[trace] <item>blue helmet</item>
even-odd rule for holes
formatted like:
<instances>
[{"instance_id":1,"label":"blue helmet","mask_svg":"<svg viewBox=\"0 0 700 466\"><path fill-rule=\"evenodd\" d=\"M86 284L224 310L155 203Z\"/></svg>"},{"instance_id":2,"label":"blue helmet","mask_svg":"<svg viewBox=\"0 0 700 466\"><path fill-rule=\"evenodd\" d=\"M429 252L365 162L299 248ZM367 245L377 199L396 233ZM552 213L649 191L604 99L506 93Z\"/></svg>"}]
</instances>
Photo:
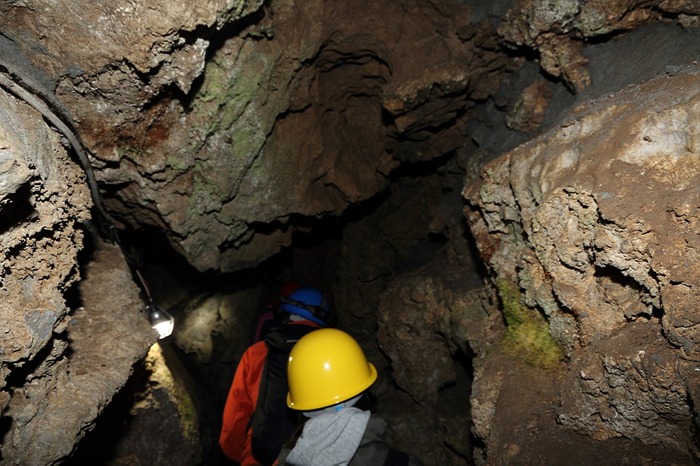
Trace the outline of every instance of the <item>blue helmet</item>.
<instances>
[{"instance_id":1,"label":"blue helmet","mask_svg":"<svg viewBox=\"0 0 700 466\"><path fill-rule=\"evenodd\" d=\"M333 313L329 299L320 291L314 288L300 288L292 293L290 296L281 298L282 302L280 309L284 312L302 317L305 319L325 327L330 324Z\"/></svg>"}]
</instances>

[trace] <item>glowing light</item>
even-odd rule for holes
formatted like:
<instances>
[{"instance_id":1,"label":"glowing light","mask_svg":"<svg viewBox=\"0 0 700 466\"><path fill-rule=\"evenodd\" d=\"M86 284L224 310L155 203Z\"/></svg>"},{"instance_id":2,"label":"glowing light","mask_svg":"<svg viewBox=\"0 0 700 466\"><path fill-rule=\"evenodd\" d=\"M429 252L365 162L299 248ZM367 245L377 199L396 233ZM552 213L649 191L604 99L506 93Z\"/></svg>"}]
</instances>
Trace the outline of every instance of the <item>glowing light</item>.
<instances>
[{"instance_id":1,"label":"glowing light","mask_svg":"<svg viewBox=\"0 0 700 466\"><path fill-rule=\"evenodd\" d=\"M153 329L155 329L159 335L159 339L165 338L171 335L174 329L174 318L166 311L158 306L152 305L150 309L149 319Z\"/></svg>"}]
</instances>

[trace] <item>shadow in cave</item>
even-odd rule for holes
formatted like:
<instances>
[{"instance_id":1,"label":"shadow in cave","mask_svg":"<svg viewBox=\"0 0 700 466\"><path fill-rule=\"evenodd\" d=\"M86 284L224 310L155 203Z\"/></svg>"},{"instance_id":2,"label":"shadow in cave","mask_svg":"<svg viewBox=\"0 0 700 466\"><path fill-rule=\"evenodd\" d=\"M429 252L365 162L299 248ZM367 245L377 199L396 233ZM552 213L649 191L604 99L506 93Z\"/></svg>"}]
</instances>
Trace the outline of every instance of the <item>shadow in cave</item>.
<instances>
[{"instance_id":1,"label":"shadow in cave","mask_svg":"<svg viewBox=\"0 0 700 466\"><path fill-rule=\"evenodd\" d=\"M694 441L696 450L700 452L700 410L697 403L700 400L694 399L694 396L700 395L700 391L696 389L696 393L688 393L687 398L688 405L693 416L695 422L691 426L691 430L692 432L691 437Z\"/></svg>"},{"instance_id":2,"label":"shadow in cave","mask_svg":"<svg viewBox=\"0 0 700 466\"><path fill-rule=\"evenodd\" d=\"M17 189L15 193L4 201L2 208L3 213L0 217L0 234L4 234L12 228L19 224L25 223L35 212L34 207L31 202L31 188L30 183L25 183Z\"/></svg>"},{"instance_id":3,"label":"shadow in cave","mask_svg":"<svg viewBox=\"0 0 700 466\"><path fill-rule=\"evenodd\" d=\"M202 430L198 425L201 400L191 398L195 391L178 355L174 354L174 346L166 339L151 347L148 355L134 366L134 372L125 385L112 399L95 421L94 426L77 446L65 464L72 466L88 464L167 464L173 466L187 466L199 464L224 466L231 463L225 460L217 462L210 453L203 460L202 449L206 443L201 437Z\"/></svg>"},{"instance_id":4,"label":"shadow in cave","mask_svg":"<svg viewBox=\"0 0 700 466\"><path fill-rule=\"evenodd\" d=\"M0 416L0 444L3 444L5 440L5 437L10 430L12 426L13 421L11 417L7 416ZM2 463L3 459L2 453L0 450L0 463Z\"/></svg>"},{"instance_id":5,"label":"shadow in cave","mask_svg":"<svg viewBox=\"0 0 700 466\"><path fill-rule=\"evenodd\" d=\"M171 248L163 235L155 230L146 228L139 231L130 231L122 235L123 248L132 267L141 270L155 302L169 310L175 318L176 325L187 325L187 314L204 308L210 298L215 301L217 296L249 292L259 287L263 290L255 302L250 302L243 308L237 308L243 315L233 320L238 324L251 320L266 304L272 292L279 288L277 278L288 265L285 261L294 259L275 257L255 268L227 273L199 272L187 263L184 258ZM196 464L225 465L234 463L224 457L217 444L224 402L238 357L228 341L214 329L208 335L211 339L211 360L203 362L187 341L182 349L175 341L181 326L174 336L161 343L169 367L176 366L182 368L177 384L187 379L189 384L187 391L197 405L198 432L201 461ZM143 389L143 383L136 380L124 387L122 398L116 402L121 408L111 409L100 417L103 423L123 426L117 433L103 427L99 432L85 438L81 443L84 452L105 450L99 444L120 441L116 435L134 437L130 430L145 422L138 418L124 417L123 410L133 410L129 403L138 403L138 392ZM156 448L154 444L162 443L159 432L155 430L143 434L151 437L151 445L144 445L144 451L133 452L138 456ZM238 332L242 337L238 346L246 346L248 334L247 324L245 330ZM163 413L160 417L177 417L177 413ZM167 419L175 433L180 428ZM140 375L136 374L131 378L138 379ZM82 453L79 459L90 453ZM97 446L84 446L93 443Z\"/></svg>"},{"instance_id":6,"label":"shadow in cave","mask_svg":"<svg viewBox=\"0 0 700 466\"><path fill-rule=\"evenodd\" d=\"M42 365L51 365L55 363L57 359L63 357L67 359L70 357L71 351L70 347L65 340L65 335L58 335L48 341L47 344L38 351L35 357L22 364L19 364L13 367L5 379L5 385L11 390L25 386L36 374L40 369ZM58 347L60 355L53 354ZM65 349L60 347L65 345ZM12 364L7 365L12 366Z\"/></svg>"},{"instance_id":7,"label":"shadow in cave","mask_svg":"<svg viewBox=\"0 0 700 466\"><path fill-rule=\"evenodd\" d=\"M349 206L342 215L322 219L291 216L288 222L300 228L293 236L293 243L265 261L248 269L226 273L197 271L171 246L163 234L151 228L121 233L121 244L130 265L142 270L155 302L171 312L177 321L187 312L197 308L217 293L234 294L240 291L253 290L258 293L256 302L249 302L246 308L237 308L236 325L244 326L256 316L284 280L295 279L331 294L337 281L345 231L350 224L374 220L378 212L381 217L387 209L383 206L395 196L400 199L390 206L410 207L414 201L401 191L387 189L368 200ZM194 382L195 388L193 395L200 403L199 422L202 464L220 465L231 464L220 452L217 442L224 402L239 356L230 347L231 343L216 328L209 333L214 359L203 364L193 352L181 349L172 341L164 343L172 348L169 357L177 359ZM96 454L115 455L116 445L139 422L130 414L143 391L143 369L138 368L133 377L98 418L94 431L89 433L79 445L71 464L95 463ZM458 377L454 385L440 390L441 408L447 418L470 423L469 396L472 375L471 356L459 350L454 356ZM392 272L397 274L425 265L448 240L446 234L426 232L393 267ZM427 174L445 176L445 164L456 154L449 154L440 159L405 166L390 176L392 183L407 180L408 184L419 185ZM446 445L456 456L466 461L470 458L473 440L469 429L462 423L442 434ZM459 192L443 183L439 195L459 196ZM233 343L244 348L249 329L237 330L240 341ZM261 232L284 225L254 225ZM154 437L150 442L161 442L157 429L146 434ZM463 173L450 173L460 179Z\"/></svg>"},{"instance_id":8,"label":"shadow in cave","mask_svg":"<svg viewBox=\"0 0 700 466\"><path fill-rule=\"evenodd\" d=\"M598 283L605 293L607 299L615 302L620 306L625 308L625 317L629 320L634 320L640 315L644 315L658 319L662 318L662 308L653 305L653 298L647 289L635 279L613 266L596 267L594 275ZM649 275L654 281L658 281L658 278L654 276L654 272L650 270Z\"/></svg>"},{"instance_id":9,"label":"shadow in cave","mask_svg":"<svg viewBox=\"0 0 700 466\"><path fill-rule=\"evenodd\" d=\"M128 434L134 414L132 410L142 394L147 392L149 381L149 375L143 360L135 365L133 374L119 392L116 393L94 422L94 426L77 445L70 458L61 464L68 466L80 466L88 464L111 464L116 458L118 443Z\"/></svg>"},{"instance_id":10,"label":"shadow in cave","mask_svg":"<svg viewBox=\"0 0 700 466\"><path fill-rule=\"evenodd\" d=\"M447 428L442 434L443 442L453 453L467 464L473 464L473 454L474 446L478 441L472 433L471 428L467 429L463 427L472 425L470 398L474 372L472 362L474 355L468 347L466 351L458 348L452 356L454 364L456 377L454 383L442 388L438 395L437 414L439 418L450 419L452 425L447 424ZM451 428L451 427L463 426L461 428Z\"/></svg>"}]
</instances>

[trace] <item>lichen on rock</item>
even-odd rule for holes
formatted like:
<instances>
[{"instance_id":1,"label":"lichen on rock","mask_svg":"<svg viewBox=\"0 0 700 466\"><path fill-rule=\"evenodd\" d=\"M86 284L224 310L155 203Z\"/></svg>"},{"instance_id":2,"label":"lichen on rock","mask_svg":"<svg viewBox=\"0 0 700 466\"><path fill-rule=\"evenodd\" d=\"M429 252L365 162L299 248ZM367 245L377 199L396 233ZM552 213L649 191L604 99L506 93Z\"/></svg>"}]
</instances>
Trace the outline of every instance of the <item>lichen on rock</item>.
<instances>
[{"instance_id":1,"label":"lichen on rock","mask_svg":"<svg viewBox=\"0 0 700 466\"><path fill-rule=\"evenodd\" d=\"M521 303L520 291L506 281L499 281L497 285L503 309L503 313L506 323L506 330L502 342L502 349L505 353L523 360L527 363L545 369L553 369L563 358L563 353L550 333L548 322L535 310L529 309Z\"/></svg>"}]
</instances>

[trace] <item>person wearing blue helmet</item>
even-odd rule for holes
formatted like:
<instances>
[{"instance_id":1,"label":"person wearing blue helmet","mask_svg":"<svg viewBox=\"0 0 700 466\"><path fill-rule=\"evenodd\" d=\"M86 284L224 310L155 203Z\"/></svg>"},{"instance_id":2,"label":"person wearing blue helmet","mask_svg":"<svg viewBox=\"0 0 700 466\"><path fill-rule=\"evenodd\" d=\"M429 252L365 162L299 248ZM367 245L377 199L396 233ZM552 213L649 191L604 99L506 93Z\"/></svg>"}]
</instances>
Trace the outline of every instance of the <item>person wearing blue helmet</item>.
<instances>
[{"instance_id":1,"label":"person wearing blue helmet","mask_svg":"<svg viewBox=\"0 0 700 466\"><path fill-rule=\"evenodd\" d=\"M333 314L330 302L327 297L318 290L314 288L300 288L287 297L281 298L281 303L280 310L291 315L290 320L307 320L315 323L323 327L331 325Z\"/></svg>"},{"instance_id":2,"label":"person wearing blue helmet","mask_svg":"<svg viewBox=\"0 0 700 466\"><path fill-rule=\"evenodd\" d=\"M237 367L224 409L222 428L218 442L226 456L244 466L272 464L277 457L285 441L291 436L300 420L297 412L288 408L286 402L288 387L286 368L288 356L294 343L307 334L317 329L334 325L335 315L328 297L316 288L300 287L288 296L280 296L280 314L288 316L285 321L269 330L263 340L252 345L244 353Z\"/></svg>"}]
</instances>

